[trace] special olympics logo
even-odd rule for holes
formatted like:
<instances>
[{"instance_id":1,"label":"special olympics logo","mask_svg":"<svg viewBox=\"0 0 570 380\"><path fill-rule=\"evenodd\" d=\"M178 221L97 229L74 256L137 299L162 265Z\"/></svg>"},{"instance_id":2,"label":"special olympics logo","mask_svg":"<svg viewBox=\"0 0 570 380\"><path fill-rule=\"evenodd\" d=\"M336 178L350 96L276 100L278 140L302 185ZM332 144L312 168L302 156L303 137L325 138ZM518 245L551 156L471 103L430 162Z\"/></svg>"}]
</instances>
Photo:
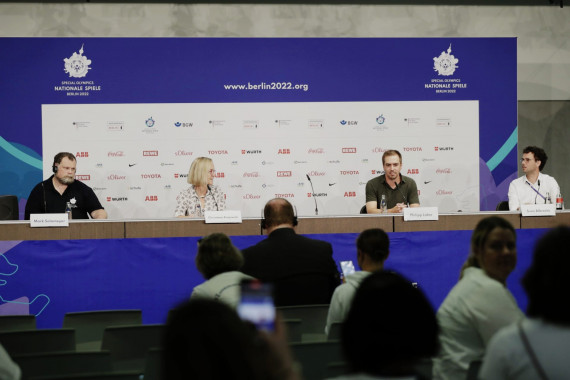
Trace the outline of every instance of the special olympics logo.
<instances>
[{"instance_id":1,"label":"special olympics logo","mask_svg":"<svg viewBox=\"0 0 570 380\"><path fill-rule=\"evenodd\" d=\"M382 113L380 116L376 118L376 122L380 125L384 124L385 122L385 118Z\"/></svg>"},{"instance_id":2,"label":"special olympics logo","mask_svg":"<svg viewBox=\"0 0 570 380\"><path fill-rule=\"evenodd\" d=\"M78 55L75 51L70 58L64 58L64 69L65 73L68 73L70 77L79 78L85 77L90 69L89 65L93 62L83 55L83 44L80 50Z\"/></svg>"},{"instance_id":3,"label":"special olympics logo","mask_svg":"<svg viewBox=\"0 0 570 380\"><path fill-rule=\"evenodd\" d=\"M151 117L145 121L145 125L150 128L152 128L155 124L155 122L153 118Z\"/></svg>"},{"instance_id":4,"label":"special olympics logo","mask_svg":"<svg viewBox=\"0 0 570 380\"><path fill-rule=\"evenodd\" d=\"M451 50L451 43L447 50L447 54L445 51L441 53L439 57L433 57L434 63L434 70L438 72L438 75L447 76L451 76L458 67L457 64L459 60L451 54L452 48Z\"/></svg>"}]
</instances>

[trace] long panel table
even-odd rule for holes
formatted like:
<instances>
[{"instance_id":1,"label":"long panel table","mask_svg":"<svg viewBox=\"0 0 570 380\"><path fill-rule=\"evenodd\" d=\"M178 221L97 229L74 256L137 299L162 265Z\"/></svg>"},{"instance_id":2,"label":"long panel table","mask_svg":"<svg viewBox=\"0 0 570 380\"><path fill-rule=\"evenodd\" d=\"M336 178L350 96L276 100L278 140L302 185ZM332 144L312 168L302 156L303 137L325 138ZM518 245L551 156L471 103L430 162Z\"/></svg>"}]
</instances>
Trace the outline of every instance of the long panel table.
<instances>
[{"instance_id":1,"label":"long panel table","mask_svg":"<svg viewBox=\"0 0 570 380\"><path fill-rule=\"evenodd\" d=\"M53 227L31 228L28 221L14 221L0 222L0 241L15 240L48 240L93 239L145 238L164 237L193 237L204 236L214 232L223 232L230 236L241 236L262 235L259 218L244 218L241 224L206 224L203 220L193 219L124 220L106 220L70 221L69 227ZM472 230L481 219L490 215L498 215L510 221L516 229L550 228L561 224L570 225L570 210L564 210L551 217L523 217L517 212L490 212L441 214L438 221L404 221L402 215L373 215L310 217L300 217L296 232L303 234L358 233L368 228L381 228L387 232L447 231L464 230Z\"/></svg>"}]
</instances>

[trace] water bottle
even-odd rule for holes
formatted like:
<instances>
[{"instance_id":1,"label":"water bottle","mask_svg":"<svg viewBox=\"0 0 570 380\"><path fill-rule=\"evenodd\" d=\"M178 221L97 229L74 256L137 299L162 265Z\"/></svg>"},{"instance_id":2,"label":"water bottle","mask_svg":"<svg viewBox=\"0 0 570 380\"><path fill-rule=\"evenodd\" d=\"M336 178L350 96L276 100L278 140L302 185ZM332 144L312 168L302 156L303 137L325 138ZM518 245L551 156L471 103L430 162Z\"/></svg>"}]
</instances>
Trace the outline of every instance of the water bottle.
<instances>
[{"instance_id":1,"label":"water bottle","mask_svg":"<svg viewBox=\"0 0 570 380\"><path fill-rule=\"evenodd\" d=\"M387 211L387 207L386 198L384 194L382 194L381 201L380 205L381 213L386 213Z\"/></svg>"},{"instance_id":2,"label":"water bottle","mask_svg":"<svg viewBox=\"0 0 570 380\"><path fill-rule=\"evenodd\" d=\"M562 193L558 193L557 197L556 198L556 210L563 210L563 198L561 194Z\"/></svg>"},{"instance_id":3,"label":"water bottle","mask_svg":"<svg viewBox=\"0 0 570 380\"><path fill-rule=\"evenodd\" d=\"M66 207L65 211L68 216L68 219L71 220L72 218L72 210L71 203L69 202L66 203Z\"/></svg>"}]
</instances>

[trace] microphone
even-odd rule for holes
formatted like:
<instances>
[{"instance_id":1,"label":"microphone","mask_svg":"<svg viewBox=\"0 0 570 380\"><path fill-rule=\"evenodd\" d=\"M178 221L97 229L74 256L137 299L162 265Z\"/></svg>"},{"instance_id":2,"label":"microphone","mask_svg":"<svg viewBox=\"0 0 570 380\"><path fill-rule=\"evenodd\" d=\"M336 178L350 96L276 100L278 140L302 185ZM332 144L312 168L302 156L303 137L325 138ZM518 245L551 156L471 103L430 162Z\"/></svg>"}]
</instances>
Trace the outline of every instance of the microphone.
<instances>
[{"instance_id":1,"label":"microphone","mask_svg":"<svg viewBox=\"0 0 570 380\"><path fill-rule=\"evenodd\" d=\"M404 200L404 204L405 202L408 207L409 207L409 202L408 204L407 199L406 197L402 191L398 183L396 181L395 183L396 187L402 196Z\"/></svg>"},{"instance_id":2,"label":"microphone","mask_svg":"<svg viewBox=\"0 0 570 380\"><path fill-rule=\"evenodd\" d=\"M306 176L308 180L310 183L312 191L313 197L315 204L315 215L318 215L318 208L316 200L314 196L315 192L314 191L313 185L310 177L307 173Z\"/></svg>"},{"instance_id":3,"label":"microphone","mask_svg":"<svg viewBox=\"0 0 570 380\"><path fill-rule=\"evenodd\" d=\"M209 184L207 184L207 188L210 193L212 196L214 200L216 206L216 210L219 211L219 207L217 203L216 199L211 190L211 188Z\"/></svg>"}]
</instances>

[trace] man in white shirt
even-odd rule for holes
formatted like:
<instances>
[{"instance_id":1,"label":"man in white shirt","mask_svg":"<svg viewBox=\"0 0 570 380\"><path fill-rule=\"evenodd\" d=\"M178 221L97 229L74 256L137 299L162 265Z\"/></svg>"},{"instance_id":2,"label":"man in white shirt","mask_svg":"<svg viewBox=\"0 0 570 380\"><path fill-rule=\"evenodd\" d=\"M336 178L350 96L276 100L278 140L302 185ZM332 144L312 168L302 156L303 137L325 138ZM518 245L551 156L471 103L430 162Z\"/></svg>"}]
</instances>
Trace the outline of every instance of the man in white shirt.
<instances>
[{"instance_id":1,"label":"man in white shirt","mask_svg":"<svg viewBox=\"0 0 570 380\"><path fill-rule=\"evenodd\" d=\"M542 173L547 161L548 157L543 149L535 146L528 146L523 151L521 162L522 170L526 174L510 182L508 194L509 206L510 211L520 210L520 206L526 204L539 204L552 203L560 192L560 187L554 178L548 175Z\"/></svg>"}]
</instances>

